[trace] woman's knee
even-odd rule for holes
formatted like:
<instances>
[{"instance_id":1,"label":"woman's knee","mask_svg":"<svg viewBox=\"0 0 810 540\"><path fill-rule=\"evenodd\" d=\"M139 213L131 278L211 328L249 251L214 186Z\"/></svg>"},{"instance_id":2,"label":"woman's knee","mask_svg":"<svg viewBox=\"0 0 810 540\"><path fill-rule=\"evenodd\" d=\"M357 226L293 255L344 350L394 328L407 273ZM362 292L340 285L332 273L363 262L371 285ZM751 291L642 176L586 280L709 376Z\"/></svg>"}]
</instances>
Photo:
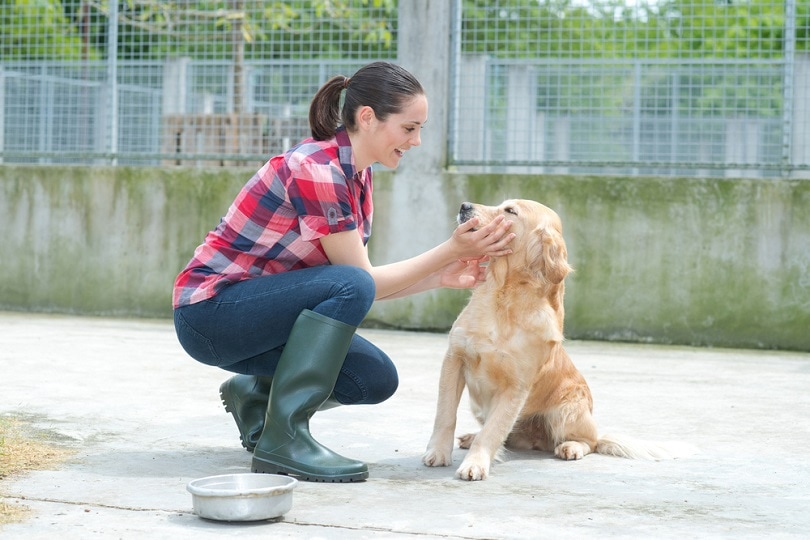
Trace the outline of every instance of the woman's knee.
<instances>
[{"instance_id":1,"label":"woman's knee","mask_svg":"<svg viewBox=\"0 0 810 540\"><path fill-rule=\"evenodd\" d=\"M376 285L370 273L364 269L348 265L345 269L347 276L344 283L351 289L353 298L362 303L370 308L375 299L376 293Z\"/></svg>"},{"instance_id":2,"label":"woman's knee","mask_svg":"<svg viewBox=\"0 0 810 540\"><path fill-rule=\"evenodd\" d=\"M392 397L398 387L398 375L396 370L391 370L383 377L365 377L353 372L343 371L334 389L336 399L342 404L346 405L363 404L376 404L381 403Z\"/></svg>"},{"instance_id":3,"label":"woman's knee","mask_svg":"<svg viewBox=\"0 0 810 540\"><path fill-rule=\"evenodd\" d=\"M207 365L218 366L222 361L210 338L197 330L186 318L183 313L183 310L195 309L193 307L188 307L184 308L179 308L174 310L174 321L177 338L182 347L189 355L196 360Z\"/></svg>"},{"instance_id":4,"label":"woman's knee","mask_svg":"<svg viewBox=\"0 0 810 540\"><path fill-rule=\"evenodd\" d=\"M374 280L368 272L360 268L351 266L335 266L331 278L331 287L327 299L321 302L315 310L320 313L357 327L366 316L374 301L376 292Z\"/></svg>"},{"instance_id":5,"label":"woman's knee","mask_svg":"<svg viewBox=\"0 0 810 540\"><path fill-rule=\"evenodd\" d=\"M399 381L397 372L392 362L384 376L367 381L367 394L362 403L373 404L381 403L392 397L398 388Z\"/></svg>"},{"instance_id":6,"label":"woman's knee","mask_svg":"<svg viewBox=\"0 0 810 540\"><path fill-rule=\"evenodd\" d=\"M398 374L395 365L385 353L359 336L355 336L352 347L346 359L335 387L335 393L338 400L344 404L373 404L380 403L388 399L396 392L399 382Z\"/></svg>"}]
</instances>

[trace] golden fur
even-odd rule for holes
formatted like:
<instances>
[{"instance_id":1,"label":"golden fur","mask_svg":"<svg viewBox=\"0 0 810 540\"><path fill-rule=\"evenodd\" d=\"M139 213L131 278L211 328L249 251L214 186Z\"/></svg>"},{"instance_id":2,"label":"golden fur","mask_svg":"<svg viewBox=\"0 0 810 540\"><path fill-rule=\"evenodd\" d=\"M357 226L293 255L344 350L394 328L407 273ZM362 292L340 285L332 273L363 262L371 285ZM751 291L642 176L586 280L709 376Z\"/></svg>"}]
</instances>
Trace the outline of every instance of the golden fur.
<instances>
[{"instance_id":1,"label":"golden fur","mask_svg":"<svg viewBox=\"0 0 810 540\"><path fill-rule=\"evenodd\" d=\"M442 365L434 430L422 460L428 466L451 466L457 408L466 384L473 413L482 427L479 433L460 436L460 447L469 449L455 476L468 480L483 480L488 476L491 463L503 446L519 449L534 449L552 452L562 459L575 460L593 452L633 458L660 459L690 453L685 447L620 438L599 437L592 414L593 402L589 387L563 347L564 298L564 279L570 272L560 218L553 210L537 202L526 200L509 200L496 207L464 203L458 217L460 223L476 216L483 227L499 214L514 222L510 230L517 235L511 245L513 253L490 261L487 280L474 290L468 304L454 323L449 336L449 346Z\"/></svg>"}]
</instances>

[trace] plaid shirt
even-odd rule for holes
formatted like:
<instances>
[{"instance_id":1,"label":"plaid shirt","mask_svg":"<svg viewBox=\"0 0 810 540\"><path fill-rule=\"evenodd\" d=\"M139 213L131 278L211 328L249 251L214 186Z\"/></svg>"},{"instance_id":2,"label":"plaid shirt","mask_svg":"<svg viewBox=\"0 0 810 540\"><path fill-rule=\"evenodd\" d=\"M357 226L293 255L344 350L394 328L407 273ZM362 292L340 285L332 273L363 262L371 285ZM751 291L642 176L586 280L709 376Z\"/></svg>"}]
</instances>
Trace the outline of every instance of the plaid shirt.
<instances>
[{"instance_id":1,"label":"plaid shirt","mask_svg":"<svg viewBox=\"0 0 810 540\"><path fill-rule=\"evenodd\" d=\"M223 286L254 277L321 265L330 264L318 238L332 233L357 229L365 245L370 237L373 206L372 201L372 168L356 172L350 141L344 128L340 128L333 139L326 141L305 140L284 154L270 159L242 189L217 227L206 236L204 243L197 248L192 259L176 279L173 292L173 304L175 308L199 302L214 297Z\"/></svg>"}]
</instances>

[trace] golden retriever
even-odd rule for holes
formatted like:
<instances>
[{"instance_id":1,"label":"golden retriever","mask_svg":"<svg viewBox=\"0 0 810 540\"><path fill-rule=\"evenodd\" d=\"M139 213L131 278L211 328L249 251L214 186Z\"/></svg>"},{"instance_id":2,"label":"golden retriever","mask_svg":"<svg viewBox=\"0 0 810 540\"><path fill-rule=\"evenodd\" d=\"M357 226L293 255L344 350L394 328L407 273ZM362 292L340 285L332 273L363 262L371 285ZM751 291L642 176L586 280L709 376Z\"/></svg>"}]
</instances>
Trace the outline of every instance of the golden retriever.
<instances>
[{"instance_id":1,"label":"golden retriever","mask_svg":"<svg viewBox=\"0 0 810 540\"><path fill-rule=\"evenodd\" d=\"M487 479L492 461L503 447L549 451L562 459L577 460L592 452L639 459L657 459L679 457L693 452L688 445L655 443L623 438L599 437L592 413L593 400L588 385L563 348L564 280L570 271L560 217L551 209L537 202L526 200L508 200L496 207L464 203L458 215L459 224L477 216L482 227L501 214L514 223L509 231L516 233L511 254L489 261L487 280L477 287L450 331L448 347L441 370L437 408L433 432L422 460L426 466L451 466L457 408L466 384L473 414L482 426L480 432L459 437L460 447L470 449L455 474L463 480Z\"/></svg>"}]
</instances>

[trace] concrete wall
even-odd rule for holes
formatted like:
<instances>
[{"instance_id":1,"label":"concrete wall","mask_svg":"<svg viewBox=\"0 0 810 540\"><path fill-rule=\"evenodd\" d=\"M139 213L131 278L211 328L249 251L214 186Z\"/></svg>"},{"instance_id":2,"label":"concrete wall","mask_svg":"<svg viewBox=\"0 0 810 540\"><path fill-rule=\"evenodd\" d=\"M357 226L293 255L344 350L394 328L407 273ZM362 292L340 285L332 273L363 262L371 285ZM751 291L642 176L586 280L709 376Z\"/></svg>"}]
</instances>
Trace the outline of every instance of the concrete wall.
<instances>
[{"instance_id":1,"label":"concrete wall","mask_svg":"<svg viewBox=\"0 0 810 540\"><path fill-rule=\"evenodd\" d=\"M252 171L214 170L175 170L67 167L21 167L0 165L0 250L5 276L0 282L0 309L64 312L86 314L156 317L168 316L171 311L170 289L175 275L187 262L207 231L214 227Z\"/></svg>"},{"instance_id":2,"label":"concrete wall","mask_svg":"<svg viewBox=\"0 0 810 540\"><path fill-rule=\"evenodd\" d=\"M444 207L456 208L464 200L494 204L506 198L530 198L554 208L562 217L570 262L577 270L566 281L566 335L570 338L741 347L810 350L810 182L700 179L470 175L446 174L443 179ZM464 298L427 293L422 297L377 304L375 314L388 323L407 328L415 322L440 328L463 306ZM376 200L391 187L378 185ZM383 238L396 238L396 234L388 231ZM418 208L417 213L431 213L431 209ZM402 224L387 224L396 229Z\"/></svg>"},{"instance_id":3,"label":"concrete wall","mask_svg":"<svg viewBox=\"0 0 810 540\"><path fill-rule=\"evenodd\" d=\"M568 278L566 336L578 338L810 351L810 182L749 180L471 175L448 173L435 177L378 173L375 177L375 218L371 249L372 260L378 264L411 256L440 242L450 234L458 205L465 200L493 204L512 197L536 199L557 210L563 218L570 261L577 271ZM0 286L0 309L104 315L169 317L171 284L207 231L214 227L253 170L167 170L135 168L32 167L0 165L0 251L4 273ZM376 304L367 322L401 328L447 330L466 300L465 291L434 291L408 298Z\"/></svg>"}]
</instances>

